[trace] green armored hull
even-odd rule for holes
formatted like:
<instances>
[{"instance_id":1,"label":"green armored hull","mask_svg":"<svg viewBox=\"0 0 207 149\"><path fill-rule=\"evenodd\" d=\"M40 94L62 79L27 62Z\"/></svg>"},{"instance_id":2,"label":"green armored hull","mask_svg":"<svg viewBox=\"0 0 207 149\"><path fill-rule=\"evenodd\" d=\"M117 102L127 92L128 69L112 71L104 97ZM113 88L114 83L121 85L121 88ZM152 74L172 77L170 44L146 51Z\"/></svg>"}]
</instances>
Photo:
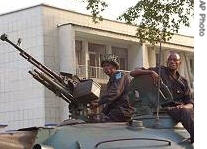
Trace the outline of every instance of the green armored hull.
<instances>
[{"instance_id":1,"label":"green armored hull","mask_svg":"<svg viewBox=\"0 0 207 149\"><path fill-rule=\"evenodd\" d=\"M0 134L0 148L3 149L72 149L140 149L189 149L194 148L192 144L188 141L189 135L187 131L183 127L178 125L167 115L163 113L159 115L159 120L156 119L157 117L153 115L153 102L156 106L155 93L155 88L150 88L151 92L141 91L140 88L147 85L149 89L152 85L151 83L145 80L147 77L141 78L136 78L132 81L130 91L131 89L131 99L134 103L136 108L136 113L131 122L115 123L87 123L81 120L67 120L56 126L49 126L42 128L29 128L17 131L4 133ZM138 97L134 94L134 90L137 90L139 93L139 99L134 99ZM144 114L140 114L144 112L145 110Z\"/></svg>"},{"instance_id":2,"label":"green armored hull","mask_svg":"<svg viewBox=\"0 0 207 149\"><path fill-rule=\"evenodd\" d=\"M67 122L71 124L50 128L42 128L27 130L22 130L14 132L6 133L0 135L0 143L1 149L17 149L31 149L29 148L38 149L76 149L93 149L97 148L104 149L149 149L185 149L183 148L189 149L193 148L192 144L184 140L189 137L187 133L184 129L176 128L155 128L139 127L133 126L129 127L126 123L79 123Z\"/></svg>"}]
</instances>

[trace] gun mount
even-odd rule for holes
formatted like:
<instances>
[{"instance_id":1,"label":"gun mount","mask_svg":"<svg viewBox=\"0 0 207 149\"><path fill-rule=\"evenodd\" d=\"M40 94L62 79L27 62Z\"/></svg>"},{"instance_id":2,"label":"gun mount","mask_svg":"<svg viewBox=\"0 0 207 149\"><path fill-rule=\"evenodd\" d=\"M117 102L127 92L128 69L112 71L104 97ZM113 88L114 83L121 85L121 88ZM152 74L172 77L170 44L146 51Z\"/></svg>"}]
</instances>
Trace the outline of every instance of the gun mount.
<instances>
[{"instance_id":1,"label":"gun mount","mask_svg":"<svg viewBox=\"0 0 207 149\"><path fill-rule=\"evenodd\" d=\"M9 40L6 34L4 34L0 36L1 41L5 41L10 44L20 52L19 54L29 62L37 68L33 70L29 70L28 73L32 75L33 78L42 84L50 90L56 95L60 97L69 104L69 113L72 114L68 117L70 118L79 118L79 117L83 118L87 118L88 109L90 111L88 104L93 100L97 99L99 97L100 91L100 85L92 80L91 79L85 80L87 79L83 80L79 79L76 75L74 75L67 73L61 72L60 74L55 72L51 70L46 66L42 64L33 57L26 52L21 48L19 46L20 40L18 40L18 44L16 44Z\"/></svg>"}]
</instances>

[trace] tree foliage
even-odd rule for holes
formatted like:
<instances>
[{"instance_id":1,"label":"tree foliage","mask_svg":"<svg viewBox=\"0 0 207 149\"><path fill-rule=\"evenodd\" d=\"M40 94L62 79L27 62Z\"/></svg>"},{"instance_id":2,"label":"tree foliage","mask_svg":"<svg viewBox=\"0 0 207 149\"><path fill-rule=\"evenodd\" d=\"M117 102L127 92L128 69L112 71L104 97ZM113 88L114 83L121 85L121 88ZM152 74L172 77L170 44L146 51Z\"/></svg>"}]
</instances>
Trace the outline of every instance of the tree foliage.
<instances>
[{"instance_id":1,"label":"tree foliage","mask_svg":"<svg viewBox=\"0 0 207 149\"><path fill-rule=\"evenodd\" d=\"M90 10L90 11L92 15L93 22L98 23L98 21L102 21L103 19L101 15L100 16L101 12L102 12L104 11L107 6L108 8L108 4L103 0L83 0L83 2L87 3L86 9L89 10Z\"/></svg>"},{"instance_id":2,"label":"tree foliage","mask_svg":"<svg viewBox=\"0 0 207 149\"><path fill-rule=\"evenodd\" d=\"M119 20L124 21L129 24L131 24L137 26L137 31L136 35L140 40L142 43L147 41L152 44L154 44L158 42L165 42L171 38L174 33L178 33L179 30L182 25L187 26L189 26L190 19L193 15L194 0L138 0L137 4L131 7L124 13L120 16L118 18ZM100 14L108 5L103 1L105 0L83 0L88 3L87 8L87 9L92 11L91 12L93 17L93 21L97 23L97 18L102 21L102 18Z\"/></svg>"}]
</instances>

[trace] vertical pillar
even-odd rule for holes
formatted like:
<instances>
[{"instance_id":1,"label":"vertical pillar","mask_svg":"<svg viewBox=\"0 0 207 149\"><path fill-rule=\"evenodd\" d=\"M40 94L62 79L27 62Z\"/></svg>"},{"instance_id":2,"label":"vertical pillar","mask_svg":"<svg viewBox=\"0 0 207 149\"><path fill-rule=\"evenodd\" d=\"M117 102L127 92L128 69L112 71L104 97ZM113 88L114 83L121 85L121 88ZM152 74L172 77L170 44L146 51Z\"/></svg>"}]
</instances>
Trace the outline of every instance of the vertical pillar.
<instances>
[{"instance_id":1,"label":"vertical pillar","mask_svg":"<svg viewBox=\"0 0 207 149\"><path fill-rule=\"evenodd\" d=\"M59 109L60 115L60 120L61 122L69 118L69 110L68 105L64 100L60 100L59 105L60 103L60 111Z\"/></svg>"},{"instance_id":2,"label":"vertical pillar","mask_svg":"<svg viewBox=\"0 0 207 149\"><path fill-rule=\"evenodd\" d=\"M112 49L111 45L106 45L106 54L112 54Z\"/></svg>"},{"instance_id":3,"label":"vertical pillar","mask_svg":"<svg viewBox=\"0 0 207 149\"><path fill-rule=\"evenodd\" d=\"M73 74L76 74L76 63L75 46L75 32L72 26L73 25L64 25L66 26L61 26L59 29L59 48L60 68L60 72L65 72Z\"/></svg>"},{"instance_id":4,"label":"vertical pillar","mask_svg":"<svg viewBox=\"0 0 207 149\"><path fill-rule=\"evenodd\" d=\"M192 82L192 81L190 69L190 64L189 57L185 55L185 52L182 56L181 54L181 66L183 67L180 67L180 71L182 72L181 75L185 77L187 80L189 84L188 84L191 88Z\"/></svg>"},{"instance_id":5,"label":"vertical pillar","mask_svg":"<svg viewBox=\"0 0 207 149\"><path fill-rule=\"evenodd\" d=\"M89 59L88 46L88 41L85 41L85 39L82 43L83 51L84 55L84 59L85 71L84 70L85 74L84 76L86 77L84 78L88 78L88 65L89 67L88 63Z\"/></svg>"},{"instance_id":6,"label":"vertical pillar","mask_svg":"<svg viewBox=\"0 0 207 149\"><path fill-rule=\"evenodd\" d=\"M145 44L142 44L142 47L141 45L138 51L138 54L139 58L138 58L140 61L141 66L147 68L149 67L149 61L148 54L148 50Z\"/></svg>"},{"instance_id":7,"label":"vertical pillar","mask_svg":"<svg viewBox=\"0 0 207 149\"><path fill-rule=\"evenodd\" d=\"M156 53L155 48L152 48L148 49L148 51L149 63L149 67L155 67L156 65Z\"/></svg>"},{"instance_id":8,"label":"vertical pillar","mask_svg":"<svg viewBox=\"0 0 207 149\"><path fill-rule=\"evenodd\" d=\"M181 60L181 64L179 70L181 76L185 76L185 65L186 67L185 62L184 56L180 54Z\"/></svg>"},{"instance_id":9,"label":"vertical pillar","mask_svg":"<svg viewBox=\"0 0 207 149\"><path fill-rule=\"evenodd\" d=\"M166 65L167 63L167 59L169 52L170 51L164 50L163 51L162 57L163 56L161 60L162 60L161 63L162 65Z\"/></svg>"},{"instance_id":10,"label":"vertical pillar","mask_svg":"<svg viewBox=\"0 0 207 149\"><path fill-rule=\"evenodd\" d=\"M129 47L128 50L128 66L129 70L135 70L133 69L140 66L140 63L138 57L139 57L138 54L138 49L140 45L133 45Z\"/></svg>"},{"instance_id":11,"label":"vertical pillar","mask_svg":"<svg viewBox=\"0 0 207 149\"><path fill-rule=\"evenodd\" d=\"M145 45L136 44L136 45L131 46L128 51L128 58L129 70L132 70L137 67L149 67L148 56L148 52L146 48L145 50Z\"/></svg>"},{"instance_id":12,"label":"vertical pillar","mask_svg":"<svg viewBox=\"0 0 207 149\"><path fill-rule=\"evenodd\" d=\"M59 52L59 58L60 72L64 72L74 74L76 74L76 62L75 45L75 32L72 26L73 25L67 25L59 27L59 42L58 44L59 48L58 54ZM60 120L62 120L67 119L69 114L68 105L66 102L60 101Z\"/></svg>"}]
</instances>

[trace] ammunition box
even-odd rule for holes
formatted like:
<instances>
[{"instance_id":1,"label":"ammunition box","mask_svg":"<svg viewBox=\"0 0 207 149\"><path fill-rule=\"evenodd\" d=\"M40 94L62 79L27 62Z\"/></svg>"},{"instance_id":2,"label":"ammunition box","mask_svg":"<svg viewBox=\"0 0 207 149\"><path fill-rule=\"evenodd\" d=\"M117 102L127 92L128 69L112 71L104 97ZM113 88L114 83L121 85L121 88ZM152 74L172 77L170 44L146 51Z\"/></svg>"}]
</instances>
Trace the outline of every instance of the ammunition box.
<instances>
[{"instance_id":1,"label":"ammunition box","mask_svg":"<svg viewBox=\"0 0 207 149\"><path fill-rule=\"evenodd\" d=\"M99 98L100 94L101 86L97 83L92 80L93 79L87 79L89 80L85 80L79 83L78 83L73 92L73 93L74 98L76 98L78 102L83 103L88 103Z\"/></svg>"}]
</instances>

